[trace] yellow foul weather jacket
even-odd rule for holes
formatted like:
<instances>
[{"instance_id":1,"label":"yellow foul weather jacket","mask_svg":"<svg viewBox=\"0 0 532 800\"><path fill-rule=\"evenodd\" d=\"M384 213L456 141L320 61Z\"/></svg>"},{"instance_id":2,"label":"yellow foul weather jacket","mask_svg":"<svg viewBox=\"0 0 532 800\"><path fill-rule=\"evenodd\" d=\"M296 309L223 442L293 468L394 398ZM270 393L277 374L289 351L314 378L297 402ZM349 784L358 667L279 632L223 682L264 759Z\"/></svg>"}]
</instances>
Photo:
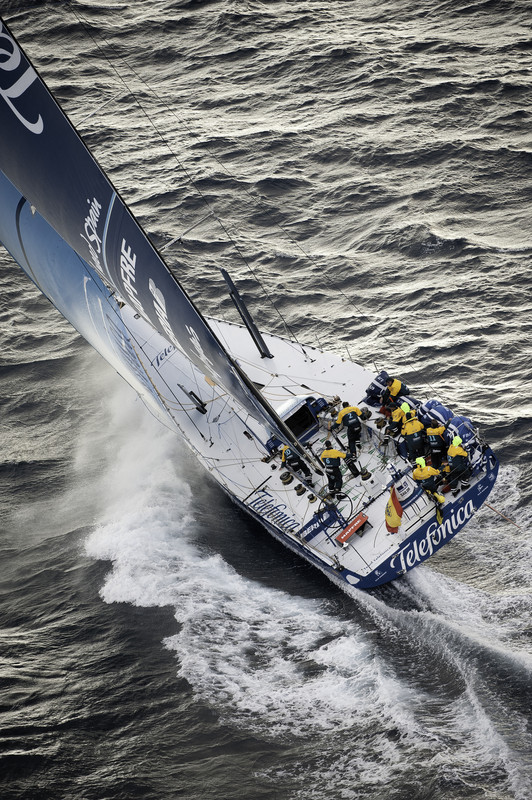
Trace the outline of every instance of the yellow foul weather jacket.
<instances>
[{"instance_id":1,"label":"yellow foul weather jacket","mask_svg":"<svg viewBox=\"0 0 532 800\"><path fill-rule=\"evenodd\" d=\"M401 390L402 384L400 380L396 379L394 379L392 384L388 387L390 394L391 397L397 397L399 394Z\"/></svg>"},{"instance_id":2,"label":"yellow foul weather jacket","mask_svg":"<svg viewBox=\"0 0 532 800\"><path fill-rule=\"evenodd\" d=\"M402 429L402 435L406 437L419 431L424 430L424 426L419 419L415 416L410 416L409 418L405 418ZM410 412L411 414L414 412Z\"/></svg>"},{"instance_id":3,"label":"yellow foul weather jacket","mask_svg":"<svg viewBox=\"0 0 532 800\"><path fill-rule=\"evenodd\" d=\"M342 424L342 421L345 416L354 413L358 416L362 415L361 414L361 410L357 407L353 406L347 406L349 407L342 408L339 413L336 422L337 426L338 425Z\"/></svg>"},{"instance_id":4,"label":"yellow foul weather jacket","mask_svg":"<svg viewBox=\"0 0 532 800\"><path fill-rule=\"evenodd\" d=\"M320 457L326 466L327 467L339 467L341 460L346 458L346 453L345 453L334 448L330 448L323 451Z\"/></svg>"},{"instance_id":5,"label":"yellow foul weather jacket","mask_svg":"<svg viewBox=\"0 0 532 800\"><path fill-rule=\"evenodd\" d=\"M440 471L428 465L424 467L417 466L413 471L412 476L416 481L422 481L427 479L433 476L439 475Z\"/></svg>"}]
</instances>

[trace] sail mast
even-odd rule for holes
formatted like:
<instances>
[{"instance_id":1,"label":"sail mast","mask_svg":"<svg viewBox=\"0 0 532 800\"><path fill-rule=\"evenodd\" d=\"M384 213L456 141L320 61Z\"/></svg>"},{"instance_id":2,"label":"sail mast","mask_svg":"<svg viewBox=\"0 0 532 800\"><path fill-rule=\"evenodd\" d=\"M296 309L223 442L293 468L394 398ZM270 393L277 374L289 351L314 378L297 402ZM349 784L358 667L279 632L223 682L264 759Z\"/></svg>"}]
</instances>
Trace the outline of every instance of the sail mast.
<instances>
[{"instance_id":1,"label":"sail mast","mask_svg":"<svg viewBox=\"0 0 532 800\"><path fill-rule=\"evenodd\" d=\"M150 240L29 61L3 21L0 19L0 102L2 121L0 128L0 168L32 206L90 267L154 328L186 355L213 383L221 386L253 417L282 439L292 443L303 456L308 457L301 445L223 346Z\"/></svg>"}]
</instances>

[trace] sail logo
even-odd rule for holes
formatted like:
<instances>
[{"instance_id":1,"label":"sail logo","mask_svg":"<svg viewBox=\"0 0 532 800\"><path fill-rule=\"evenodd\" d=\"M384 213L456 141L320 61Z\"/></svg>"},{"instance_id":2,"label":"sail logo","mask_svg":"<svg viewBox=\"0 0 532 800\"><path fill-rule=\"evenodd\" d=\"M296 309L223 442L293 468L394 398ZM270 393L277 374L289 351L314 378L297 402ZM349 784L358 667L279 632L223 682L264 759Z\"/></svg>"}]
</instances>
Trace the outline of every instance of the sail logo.
<instances>
[{"instance_id":1,"label":"sail logo","mask_svg":"<svg viewBox=\"0 0 532 800\"><path fill-rule=\"evenodd\" d=\"M329 509L319 515L315 515L311 521L301 528L298 535L307 542L314 538L319 533L325 530L338 520L336 513Z\"/></svg>"},{"instance_id":2,"label":"sail logo","mask_svg":"<svg viewBox=\"0 0 532 800\"><path fill-rule=\"evenodd\" d=\"M407 571L433 554L434 550L443 544L447 538L452 538L465 524L473 515L476 509L471 499L463 506L454 511L440 524L434 522L429 525L424 538L412 542L408 547L404 548L390 560L390 569L397 569L397 559L399 558L401 571Z\"/></svg>"},{"instance_id":3,"label":"sail logo","mask_svg":"<svg viewBox=\"0 0 532 800\"><path fill-rule=\"evenodd\" d=\"M275 497L263 488L257 494L257 496L248 503L248 507L256 512L266 519L268 519L283 529L288 531L293 532L298 528L298 523L286 513L287 505L283 503L275 503Z\"/></svg>"},{"instance_id":4,"label":"sail logo","mask_svg":"<svg viewBox=\"0 0 532 800\"><path fill-rule=\"evenodd\" d=\"M147 286L154 299L154 309L158 320L166 335L176 347L180 347L179 346L169 321L166 308L166 302L163 293L156 285L151 277Z\"/></svg>"},{"instance_id":5,"label":"sail logo","mask_svg":"<svg viewBox=\"0 0 532 800\"><path fill-rule=\"evenodd\" d=\"M170 356L175 352L176 348L172 345L170 345L161 352L156 356L153 363L156 368L160 368L165 361Z\"/></svg>"},{"instance_id":6,"label":"sail logo","mask_svg":"<svg viewBox=\"0 0 532 800\"><path fill-rule=\"evenodd\" d=\"M168 316L165 297L163 293L156 285L153 279L150 277L148 285L149 290L153 297L154 310L158 321L164 333L169 340L177 349L196 363L190 352L186 352L185 347L181 344L172 328ZM206 355L203 349L198 335L194 329L189 325L184 325L188 334L193 354L200 359L204 369L206 369L209 377L214 376L220 382L219 378L212 362Z\"/></svg>"},{"instance_id":7,"label":"sail logo","mask_svg":"<svg viewBox=\"0 0 532 800\"><path fill-rule=\"evenodd\" d=\"M122 239L120 255L120 275L123 287L131 304L141 313L143 313L143 308L138 298L138 293L135 285L136 271L136 254L132 252L131 247L127 245L126 240Z\"/></svg>"},{"instance_id":8,"label":"sail logo","mask_svg":"<svg viewBox=\"0 0 532 800\"><path fill-rule=\"evenodd\" d=\"M34 122L26 118L17 107L14 101L19 100L37 78L35 71L31 66L27 66L24 72L19 76L14 75L12 84L6 88L0 86L0 95L5 101L12 112L23 125L32 133L41 134L44 128L44 123L40 113ZM15 42L5 31L0 20L0 70L11 73L16 71L23 62L21 52Z\"/></svg>"},{"instance_id":9,"label":"sail logo","mask_svg":"<svg viewBox=\"0 0 532 800\"><path fill-rule=\"evenodd\" d=\"M97 271L102 272L100 257L102 250L102 240L98 233L97 229L102 207L95 197L91 200L87 199L89 206L89 211L84 221L84 233L80 234L81 238L85 241L89 249L90 260Z\"/></svg>"}]
</instances>

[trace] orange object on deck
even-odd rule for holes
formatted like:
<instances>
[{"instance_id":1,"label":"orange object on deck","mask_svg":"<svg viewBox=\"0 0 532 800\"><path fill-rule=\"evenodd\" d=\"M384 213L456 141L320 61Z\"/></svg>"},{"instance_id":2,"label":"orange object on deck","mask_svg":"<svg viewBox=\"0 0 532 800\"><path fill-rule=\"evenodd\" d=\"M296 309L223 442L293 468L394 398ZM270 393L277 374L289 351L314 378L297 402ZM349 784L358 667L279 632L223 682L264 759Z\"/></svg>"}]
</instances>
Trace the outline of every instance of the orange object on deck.
<instances>
[{"instance_id":1,"label":"orange object on deck","mask_svg":"<svg viewBox=\"0 0 532 800\"><path fill-rule=\"evenodd\" d=\"M349 538L357 531L368 521L368 517L361 511L349 524L346 528L343 529L339 535L335 537L336 541L342 544L348 541Z\"/></svg>"}]
</instances>

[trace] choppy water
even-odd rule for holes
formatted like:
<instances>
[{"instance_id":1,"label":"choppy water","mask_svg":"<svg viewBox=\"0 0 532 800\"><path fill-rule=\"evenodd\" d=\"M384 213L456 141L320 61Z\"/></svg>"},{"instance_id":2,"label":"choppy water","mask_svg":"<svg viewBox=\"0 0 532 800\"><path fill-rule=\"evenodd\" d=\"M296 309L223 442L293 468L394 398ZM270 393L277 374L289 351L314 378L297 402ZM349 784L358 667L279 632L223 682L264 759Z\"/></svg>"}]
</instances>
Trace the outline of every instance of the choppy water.
<instances>
[{"instance_id":1,"label":"choppy water","mask_svg":"<svg viewBox=\"0 0 532 800\"><path fill-rule=\"evenodd\" d=\"M478 421L503 462L491 504L520 527L485 508L447 549L396 584L349 598L262 532L232 506L166 430L155 423L130 391L56 313L1 251L2 398L1 517L1 800L245 799L528 800L532 795L531 495L531 328L530 277L532 42L528 2L524 2L244 1L56 4L6 1L1 13L152 237L161 247L213 210L213 214L165 252L205 313L230 314L217 268L224 265L239 282L262 327L316 343L401 375L420 394L436 394Z\"/></svg>"}]
</instances>

